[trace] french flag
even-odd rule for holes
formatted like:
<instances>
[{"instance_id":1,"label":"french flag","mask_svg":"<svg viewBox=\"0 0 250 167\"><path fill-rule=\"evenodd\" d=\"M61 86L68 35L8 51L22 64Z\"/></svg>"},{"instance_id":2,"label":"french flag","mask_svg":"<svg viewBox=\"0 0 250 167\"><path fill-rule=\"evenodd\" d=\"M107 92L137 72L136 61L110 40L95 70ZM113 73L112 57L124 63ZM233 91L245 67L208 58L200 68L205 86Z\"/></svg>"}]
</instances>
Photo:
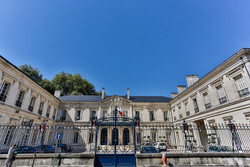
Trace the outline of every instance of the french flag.
<instances>
[{"instance_id":1,"label":"french flag","mask_svg":"<svg viewBox=\"0 0 250 167\"><path fill-rule=\"evenodd\" d=\"M119 113L121 117L122 115L122 113L117 106L116 106L115 110L117 114L117 110Z\"/></svg>"}]
</instances>

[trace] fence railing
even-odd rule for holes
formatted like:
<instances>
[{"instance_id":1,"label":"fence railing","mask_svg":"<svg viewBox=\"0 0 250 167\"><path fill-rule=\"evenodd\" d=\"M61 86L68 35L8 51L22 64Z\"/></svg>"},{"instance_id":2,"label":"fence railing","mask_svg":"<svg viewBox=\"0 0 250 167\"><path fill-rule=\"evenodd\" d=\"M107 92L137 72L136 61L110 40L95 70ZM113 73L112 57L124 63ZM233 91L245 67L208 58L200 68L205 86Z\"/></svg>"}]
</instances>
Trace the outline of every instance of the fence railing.
<instances>
[{"instance_id":1,"label":"fence railing","mask_svg":"<svg viewBox=\"0 0 250 167\"><path fill-rule=\"evenodd\" d=\"M223 124L212 124L206 125L203 123L195 123L191 124L187 123L172 125L165 123L152 122L154 123L141 123L140 126L136 126L135 133L129 133L130 142L132 142L134 137L136 142L137 152L142 148L144 143L148 143L154 146L156 142L165 143L167 152L239 152L237 153L246 152L250 152L250 125L229 123ZM95 138L95 125L89 123L83 124L75 124L59 124L46 126L40 125L22 124L24 125L10 124L0 124L0 153L7 153L8 149L13 145L16 144L20 153L32 153L37 151L41 153L54 153L57 147L58 152L71 153L90 152L94 151L95 142L97 142L103 152L112 151L113 146L107 142L103 145L101 145L102 141L101 136ZM120 141L117 148L124 152L134 148L131 145L123 146ZM107 133L107 138L112 137L112 130L113 126L110 126L110 133ZM62 138L59 140L56 139L56 133L61 133ZM123 141L123 134L119 135L119 140ZM101 135L101 128L97 134ZM124 129L126 125L119 127Z\"/></svg>"}]
</instances>

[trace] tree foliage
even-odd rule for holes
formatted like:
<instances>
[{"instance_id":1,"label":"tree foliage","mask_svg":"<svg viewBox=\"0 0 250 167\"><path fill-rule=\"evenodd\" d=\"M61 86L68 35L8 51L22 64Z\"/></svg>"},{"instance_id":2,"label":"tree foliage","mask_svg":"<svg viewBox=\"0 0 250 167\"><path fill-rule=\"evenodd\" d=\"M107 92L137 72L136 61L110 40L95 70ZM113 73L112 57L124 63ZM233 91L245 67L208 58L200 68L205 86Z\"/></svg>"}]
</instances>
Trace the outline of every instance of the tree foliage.
<instances>
[{"instance_id":1,"label":"tree foliage","mask_svg":"<svg viewBox=\"0 0 250 167\"><path fill-rule=\"evenodd\" d=\"M40 81L41 83L43 77L41 73L40 75L40 71L36 68L34 68L29 64L30 65L24 64L26 65L19 66L19 69L22 71L31 78L31 79L40 84Z\"/></svg>"},{"instance_id":2,"label":"tree foliage","mask_svg":"<svg viewBox=\"0 0 250 167\"><path fill-rule=\"evenodd\" d=\"M82 75L77 73L73 75L69 73L63 72L56 74L54 78L50 81L49 80L45 78L45 79L42 78L42 74L40 74L40 71L36 68L34 68L30 65L25 65L27 64L20 66L19 69L29 76L32 79L42 86L45 89L52 94L53 94L55 90L61 90L61 95L100 95L100 92L96 92L94 85L82 77Z\"/></svg>"}]
</instances>

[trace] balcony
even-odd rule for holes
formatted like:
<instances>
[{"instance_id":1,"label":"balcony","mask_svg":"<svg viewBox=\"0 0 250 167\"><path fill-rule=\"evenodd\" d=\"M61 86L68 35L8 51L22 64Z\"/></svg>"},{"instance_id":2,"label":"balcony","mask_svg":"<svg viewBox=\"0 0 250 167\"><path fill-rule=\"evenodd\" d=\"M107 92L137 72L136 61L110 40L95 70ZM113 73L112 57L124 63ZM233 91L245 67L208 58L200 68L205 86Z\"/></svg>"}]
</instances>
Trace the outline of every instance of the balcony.
<instances>
[{"instance_id":1,"label":"balcony","mask_svg":"<svg viewBox=\"0 0 250 167\"><path fill-rule=\"evenodd\" d=\"M183 115L181 114L179 115L180 119L183 118Z\"/></svg>"},{"instance_id":2,"label":"balcony","mask_svg":"<svg viewBox=\"0 0 250 167\"><path fill-rule=\"evenodd\" d=\"M46 113L46 117L49 117L50 114L48 113Z\"/></svg>"},{"instance_id":3,"label":"balcony","mask_svg":"<svg viewBox=\"0 0 250 167\"><path fill-rule=\"evenodd\" d=\"M53 114L52 119L55 120L55 115L54 116Z\"/></svg>"},{"instance_id":4,"label":"balcony","mask_svg":"<svg viewBox=\"0 0 250 167\"><path fill-rule=\"evenodd\" d=\"M223 97L219 99L220 104L223 104L227 102L227 98L225 97Z\"/></svg>"},{"instance_id":5,"label":"balcony","mask_svg":"<svg viewBox=\"0 0 250 167\"><path fill-rule=\"evenodd\" d=\"M211 107L211 103L206 103L208 104L205 104L206 109L212 108Z\"/></svg>"},{"instance_id":6,"label":"balcony","mask_svg":"<svg viewBox=\"0 0 250 167\"><path fill-rule=\"evenodd\" d=\"M168 117L164 117L164 121L169 121L169 118Z\"/></svg>"},{"instance_id":7,"label":"balcony","mask_svg":"<svg viewBox=\"0 0 250 167\"><path fill-rule=\"evenodd\" d=\"M33 110L33 106L29 106L28 109L28 110L32 112Z\"/></svg>"},{"instance_id":8,"label":"balcony","mask_svg":"<svg viewBox=\"0 0 250 167\"><path fill-rule=\"evenodd\" d=\"M93 121L97 119L97 117L96 116L92 116L91 118L90 116L90 121Z\"/></svg>"},{"instance_id":9,"label":"balcony","mask_svg":"<svg viewBox=\"0 0 250 167\"><path fill-rule=\"evenodd\" d=\"M195 107L194 111L195 109L195 113L198 113L199 112L199 108L197 107Z\"/></svg>"},{"instance_id":10,"label":"balcony","mask_svg":"<svg viewBox=\"0 0 250 167\"><path fill-rule=\"evenodd\" d=\"M80 117L75 117L76 122L78 120L80 120Z\"/></svg>"},{"instance_id":11,"label":"balcony","mask_svg":"<svg viewBox=\"0 0 250 167\"><path fill-rule=\"evenodd\" d=\"M156 118L152 117L151 116L150 121L155 121L155 119Z\"/></svg>"},{"instance_id":12,"label":"balcony","mask_svg":"<svg viewBox=\"0 0 250 167\"><path fill-rule=\"evenodd\" d=\"M174 120L177 120L176 116L175 118L174 116Z\"/></svg>"},{"instance_id":13,"label":"balcony","mask_svg":"<svg viewBox=\"0 0 250 167\"><path fill-rule=\"evenodd\" d=\"M140 117L139 116L135 116L134 119L136 120L140 120Z\"/></svg>"},{"instance_id":14,"label":"balcony","mask_svg":"<svg viewBox=\"0 0 250 167\"><path fill-rule=\"evenodd\" d=\"M186 114L186 116L189 116L190 115L190 111L187 111Z\"/></svg>"},{"instance_id":15,"label":"balcony","mask_svg":"<svg viewBox=\"0 0 250 167\"><path fill-rule=\"evenodd\" d=\"M238 92L239 96L242 97L243 97L249 94L249 92L248 88L244 88L246 89L243 89L239 91Z\"/></svg>"},{"instance_id":16,"label":"balcony","mask_svg":"<svg viewBox=\"0 0 250 167\"><path fill-rule=\"evenodd\" d=\"M0 101L5 102L7 96L3 94L0 94Z\"/></svg>"},{"instance_id":17,"label":"balcony","mask_svg":"<svg viewBox=\"0 0 250 167\"><path fill-rule=\"evenodd\" d=\"M22 103L21 101L17 100L15 104L17 107L21 107Z\"/></svg>"},{"instance_id":18,"label":"balcony","mask_svg":"<svg viewBox=\"0 0 250 167\"><path fill-rule=\"evenodd\" d=\"M38 114L42 115L42 110L38 110Z\"/></svg>"},{"instance_id":19,"label":"balcony","mask_svg":"<svg viewBox=\"0 0 250 167\"><path fill-rule=\"evenodd\" d=\"M64 117L62 117L64 116L60 117L60 121L65 121L66 119L65 115Z\"/></svg>"}]
</instances>

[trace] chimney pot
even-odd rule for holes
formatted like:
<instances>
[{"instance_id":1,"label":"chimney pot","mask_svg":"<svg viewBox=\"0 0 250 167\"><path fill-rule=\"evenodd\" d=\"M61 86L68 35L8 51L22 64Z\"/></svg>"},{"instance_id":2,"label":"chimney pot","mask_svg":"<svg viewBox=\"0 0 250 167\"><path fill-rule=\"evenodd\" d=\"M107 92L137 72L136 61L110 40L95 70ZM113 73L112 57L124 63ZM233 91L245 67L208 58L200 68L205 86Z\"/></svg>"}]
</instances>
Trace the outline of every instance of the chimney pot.
<instances>
[{"instance_id":1,"label":"chimney pot","mask_svg":"<svg viewBox=\"0 0 250 167\"><path fill-rule=\"evenodd\" d=\"M127 99L130 99L129 90L129 88L127 88Z\"/></svg>"},{"instance_id":2,"label":"chimney pot","mask_svg":"<svg viewBox=\"0 0 250 167\"><path fill-rule=\"evenodd\" d=\"M58 98L59 97L61 96L61 90L55 90L54 95L54 96Z\"/></svg>"},{"instance_id":3,"label":"chimney pot","mask_svg":"<svg viewBox=\"0 0 250 167\"><path fill-rule=\"evenodd\" d=\"M193 84L199 80L198 75L186 75L186 78L188 87L192 86Z\"/></svg>"},{"instance_id":4,"label":"chimney pot","mask_svg":"<svg viewBox=\"0 0 250 167\"><path fill-rule=\"evenodd\" d=\"M104 88L102 88L102 99L104 99L105 95Z\"/></svg>"}]
</instances>

